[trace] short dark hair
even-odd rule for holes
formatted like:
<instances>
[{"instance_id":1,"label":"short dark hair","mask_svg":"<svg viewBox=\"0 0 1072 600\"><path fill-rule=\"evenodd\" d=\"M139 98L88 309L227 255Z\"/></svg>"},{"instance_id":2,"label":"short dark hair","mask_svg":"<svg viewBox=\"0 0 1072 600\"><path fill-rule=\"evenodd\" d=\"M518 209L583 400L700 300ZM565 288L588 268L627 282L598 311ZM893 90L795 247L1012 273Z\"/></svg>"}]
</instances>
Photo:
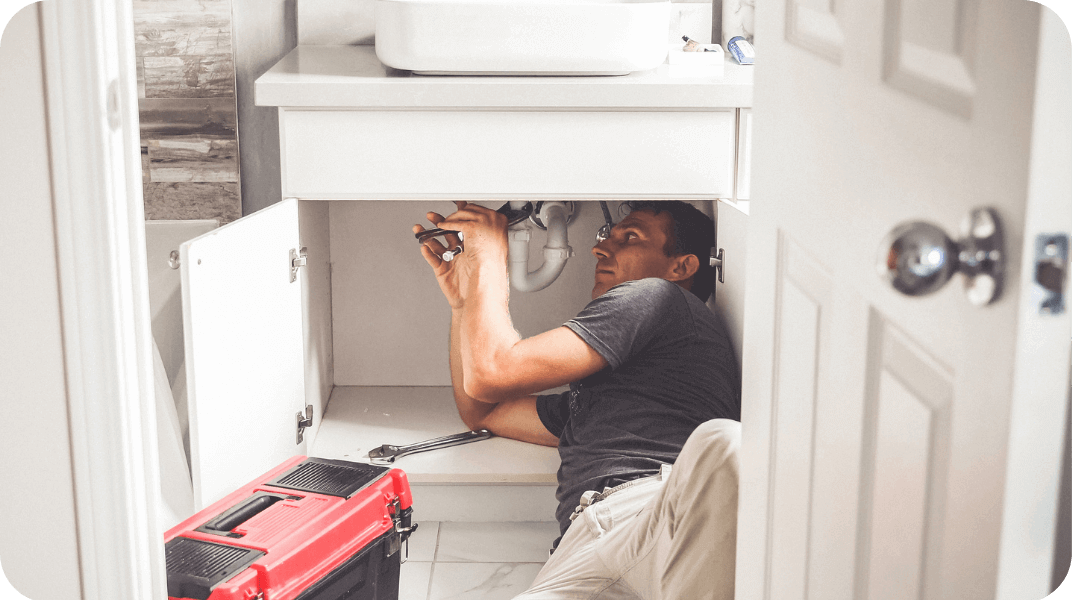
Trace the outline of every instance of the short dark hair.
<instances>
[{"instance_id":1,"label":"short dark hair","mask_svg":"<svg viewBox=\"0 0 1072 600\"><path fill-rule=\"evenodd\" d=\"M699 258L699 267L693 278L691 290L700 300L706 302L714 289L715 271L710 265L711 252L715 242L714 222L711 218L692 205L681 201L630 201L625 204L632 211L645 210L650 211L657 215L663 212L670 213L672 225L664 251L667 256L673 257L692 254Z\"/></svg>"}]
</instances>

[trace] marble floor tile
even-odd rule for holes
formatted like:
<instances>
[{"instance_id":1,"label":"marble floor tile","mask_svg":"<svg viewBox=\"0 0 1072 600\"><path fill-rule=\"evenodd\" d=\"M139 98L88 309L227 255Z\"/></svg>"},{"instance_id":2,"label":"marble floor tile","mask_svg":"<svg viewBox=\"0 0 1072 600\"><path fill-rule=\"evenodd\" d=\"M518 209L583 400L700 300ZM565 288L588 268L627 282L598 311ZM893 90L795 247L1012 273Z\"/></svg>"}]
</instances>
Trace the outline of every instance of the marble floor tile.
<instances>
[{"instance_id":1,"label":"marble floor tile","mask_svg":"<svg viewBox=\"0 0 1072 600\"><path fill-rule=\"evenodd\" d=\"M413 532L409 539L409 552L408 556L410 561L421 562L430 562L434 560L436 547L441 523L432 521L419 521L417 530Z\"/></svg>"},{"instance_id":2,"label":"marble floor tile","mask_svg":"<svg viewBox=\"0 0 1072 600\"><path fill-rule=\"evenodd\" d=\"M432 576L429 600L508 600L525 591L535 578L542 566L540 563L448 563L436 562Z\"/></svg>"},{"instance_id":3,"label":"marble floor tile","mask_svg":"<svg viewBox=\"0 0 1072 600\"><path fill-rule=\"evenodd\" d=\"M399 593L398 600L427 600L433 562L416 562L411 560L401 565L399 584Z\"/></svg>"},{"instance_id":4,"label":"marble floor tile","mask_svg":"<svg viewBox=\"0 0 1072 600\"><path fill-rule=\"evenodd\" d=\"M543 563L548 559L548 550L558 534L558 524L554 522L443 522L440 526L438 549L435 558L436 562L484 562Z\"/></svg>"}]
</instances>

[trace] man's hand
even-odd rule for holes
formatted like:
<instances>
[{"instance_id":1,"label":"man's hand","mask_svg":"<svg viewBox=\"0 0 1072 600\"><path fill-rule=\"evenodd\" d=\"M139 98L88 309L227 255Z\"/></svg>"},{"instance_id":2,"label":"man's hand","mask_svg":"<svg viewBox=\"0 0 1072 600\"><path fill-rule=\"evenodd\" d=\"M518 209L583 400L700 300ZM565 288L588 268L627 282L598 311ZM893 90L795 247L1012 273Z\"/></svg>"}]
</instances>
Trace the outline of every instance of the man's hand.
<instances>
[{"instance_id":1,"label":"man's hand","mask_svg":"<svg viewBox=\"0 0 1072 600\"><path fill-rule=\"evenodd\" d=\"M440 287L453 310L461 309L467 300L481 293L508 294L508 277L506 271L507 247L507 218L496 211L462 201L457 201L458 211L446 218L434 212L427 213L427 217L432 224L440 228L461 231L464 241L464 251L449 262L442 259L443 252L458 246L461 242L456 235L445 236L449 248L433 238L422 245L422 254L433 269ZM414 225L414 234L425 230L420 225Z\"/></svg>"},{"instance_id":2,"label":"man's hand","mask_svg":"<svg viewBox=\"0 0 1072 600\"><path fill-rule=\"evenodd\" d=\"M453 310L462 309L463 301L459 281L462 261L459 254L454 261L444 261L441 256L448 250L453 250L462 244L457 235L449 234L444 236L448 246L444 246L438 239L432 238L421 245L421 253L432 268L441 289L449 304ZM439 227L445 218L436 212L427 212L426 217L435 227ZM420 225L414 225L412 229L415 235L422 232L426 229Z\"/></svg>"},{"instance_id":3,"label":"man's hand","mask_svg":"<svg viewBox=\"0 0 1072 600\"><path fill-rule=\"evenodd\" d=\"M507 256L507 230L508 220L505 215L494 210L475 204L459 201L457 211L442 221L439 226L444 228L461 231L464 237L465 251L469 262L476 262L481 266L492 266L501 269L505 268Z\"/></svg>"}]
</instances>

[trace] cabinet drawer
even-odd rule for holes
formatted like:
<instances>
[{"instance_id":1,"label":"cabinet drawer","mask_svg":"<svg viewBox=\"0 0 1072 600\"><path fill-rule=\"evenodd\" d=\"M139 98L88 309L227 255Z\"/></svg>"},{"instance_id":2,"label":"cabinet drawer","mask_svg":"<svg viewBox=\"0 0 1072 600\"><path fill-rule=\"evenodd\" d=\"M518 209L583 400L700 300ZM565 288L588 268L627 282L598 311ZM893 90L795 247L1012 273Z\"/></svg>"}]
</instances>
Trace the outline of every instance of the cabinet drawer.
<instances>
[{"instance_id":1,"label":"cabinet drawer","mask_svg":"<svg viewBox=\"0 0 1072 600\"><path fill-rule=\"evenodd\" d=\"M428 111L412 110L280 111L284 196L314 199L575 197L580 198L715 198L732 196L735 131L734 109L695 111Z\"/></svg>"}]
</instances>

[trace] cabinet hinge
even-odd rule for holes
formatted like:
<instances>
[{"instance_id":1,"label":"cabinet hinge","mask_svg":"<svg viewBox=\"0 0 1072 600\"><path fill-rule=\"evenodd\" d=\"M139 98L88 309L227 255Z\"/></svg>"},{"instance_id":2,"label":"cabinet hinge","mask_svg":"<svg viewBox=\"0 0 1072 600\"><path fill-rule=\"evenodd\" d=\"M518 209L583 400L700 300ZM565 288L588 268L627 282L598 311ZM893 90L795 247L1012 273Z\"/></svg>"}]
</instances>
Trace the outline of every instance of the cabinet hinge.
<instances>
[{"instance_id":1,"label":"cabinet hinge","mask_svg":"<svg viewBox=\"0 0 1072 600\"><path fill-rule=\"evenodd\" d=\"M293 283L297 280L298 269L306 265L307 263L307 248L302 246L300 250L290 249L290 282Z\"/></svg>"},{"instance_id":2,"label":"cabinet hinge","mask_svg":"<svg viewBox=\"0 0 1072 600\"><path fill-rule=\"evenodd\" d=\"M715 269L718 283L724 283L723 272L725 256L724 249L718 248L716 253L711 255L709 265ZM712 248L713 252L716 249Z\"/></svg>"},{"instance_id":3,"label":"cabinet hinge","mask_svg":"<svg viewBox=\"0 0 1072 600\"><path fill-rule=\"evenodd\" d=\"M305 408L305 416L300 412L296 413L297 432L296 435L296 444L302 444L304 437L304 430L312 425L314 410L312 405L307 405Z\"/></svg>"}]
</instances>

